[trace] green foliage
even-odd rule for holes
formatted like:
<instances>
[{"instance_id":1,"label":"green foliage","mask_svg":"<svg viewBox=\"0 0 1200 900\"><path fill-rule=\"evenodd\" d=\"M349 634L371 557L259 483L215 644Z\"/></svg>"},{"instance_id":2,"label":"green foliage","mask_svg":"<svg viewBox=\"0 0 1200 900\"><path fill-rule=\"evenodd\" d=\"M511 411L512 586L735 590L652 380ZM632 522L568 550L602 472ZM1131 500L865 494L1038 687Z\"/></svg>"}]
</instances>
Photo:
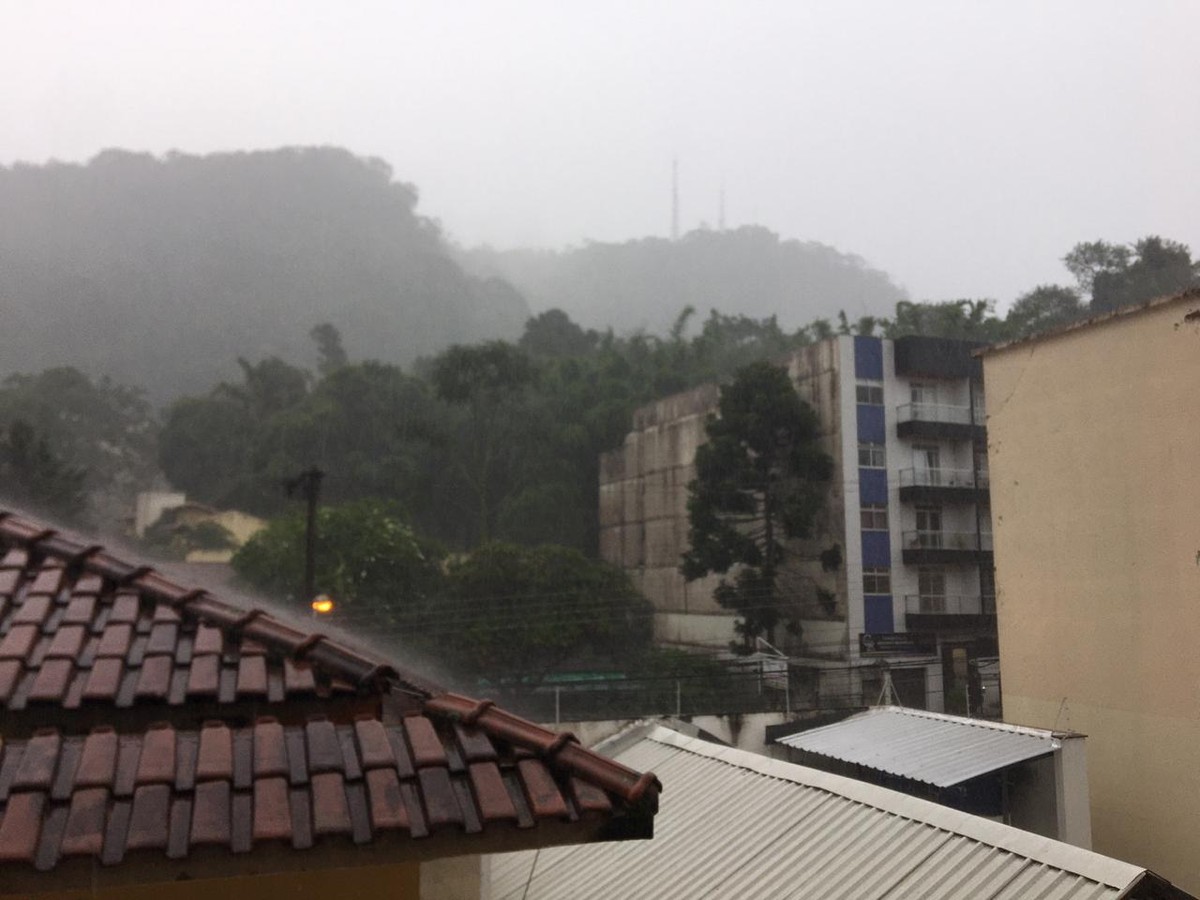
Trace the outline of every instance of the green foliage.
<instances>
[{"instance_id":1,"label":"green foliage","mask_svg":"<svg viewBox=\"0 0 1200 900\"><path fill-rule=\"evenodd\" d=\"M953 301L917 303L904 301L897 303L893 320L885 325L884 332L887 337L893 339L909 335L917 335L974 341L991 342L1006 339L1008 335L1004 322L993 315L994 301L962 299Z\"/></svg>"},{"instance_id":2,"label":"green foliage","mask_svg":"<svg viewBox=\"0 0 1200 900\"><path fill-rule=\"evenodd\" d=\"M1026 337L1035 333L1067 324L1085 315L1086 309L1081 302L1079 293L1072 289L1055 285L1040 285L1018 298L1011 307L1005 321L1006 326L1014 338Z\"/></svg>"},{"instance_id":3,"label":"green foliage","mask_svg":"<svg viewBox=\"0 0 1200 900\"><path fill-rule=\"evenodd\" d=\"M317 516L317 543L315 559L316 591L332 595L339 607L382 627L419 611L440 577L440 550L417 536L394 505L377 501L365 500L336 506L320 507ZM305 566L305 513L298 511L274 520L239 549L232 561L235 572L251 586L277 597L299 598ZM308 600L300 597L299 603L306 609Z\"/></svg>"},{"instance_id":4,"label":"green foliage","mask_svg":"<svg viewBox=\"0 0 1200 900\"><path fill-rule=\"evenodd\" d=\"M516 690L532 690L552 671L572 659L597 657L616 662L638 657L651 644L651 606L633 588L626 574L616 567L590 559L574 549L551 545L527 547L491 541L448 566L445 593L433 609L443 626L429 636L463 674Z\"/></svg>"},{"instance_id":5,"label":"green foliage","mask_svg":"<svg viewBox=\"0 0 1200 900\"><path fill-rule=\"evenodd\" d=\"M71 467L52 451L45 437L38 434L28 422L18 419L0 430L0 485L6 498L36 514L40 513L68 521L77 521L87 508L84 487L86 473L84 469Z\"/></svg>"},{"instance_id":6,"label":"green foliage","mask_svg":"<svg viewBox=\"0 0 1200 900\"><path fill-rule=\"evenodd\" d=\"M23 421L36 432L38 443L68 471L85 472L82 489L98 525L113 526L127 513L136 492L153 480L155 472L157 418L140 392L105 379L92 379L73 368L50 368L37 374L8 376L0 386L0 429Z\"/></svg>"},{"instance_id":7,"label":"green foliage","mask_svg":"<svg viewBox=\"0 0 1200 900\"><path fill-rule=\"evenodd\" d=\"M734 571L733 581L723 577L715 596L722 605L739 612L738 630L748 648L760 634L772 641L776 626L789 617L786 600L777 589L778 570L787 557L784 540L808 538L816 516L824 504L825 486L832 474L832 459L819 448L817 414L797 395L784 368L758 362L739 371L732 384L722 387L717 415L709 417L706 442L696 452L696 478L689 486L689 549L682 558L681 571L690 581L712 573L724 575Z\"/></svg>"},{"instance_id":8,"label":"green foliage","mask_svg":"<svg viewBox=\"0 0 1200 900\"><path fill-rule=\"evenodd\" d=\"M1173 294L1200 283L1200 264L1193 263L1189 248L1184 244L1150 235L1138 241L1131 247L1096 242L1079 245L1063 259L1085 290L1090 287L1092 311L1099 312L1144 302L1157 297Z\"/></svg>"}]
</instances>

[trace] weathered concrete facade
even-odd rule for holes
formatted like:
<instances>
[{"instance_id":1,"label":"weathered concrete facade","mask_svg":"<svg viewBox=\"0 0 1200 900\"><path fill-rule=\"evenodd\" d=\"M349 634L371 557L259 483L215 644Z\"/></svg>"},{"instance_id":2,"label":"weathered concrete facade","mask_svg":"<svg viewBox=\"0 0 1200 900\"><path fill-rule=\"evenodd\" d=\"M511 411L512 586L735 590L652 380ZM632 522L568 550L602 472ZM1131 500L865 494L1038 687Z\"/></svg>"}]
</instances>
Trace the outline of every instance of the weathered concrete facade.
<instances>
[{"instance_id":1,"label":"weathered concrete facade","mask_svg":"<svg viewBox=\"0 0 1200 900\"><path fill-rule=\"evenodd\" d=\"M717 385L707 385L642 407L634 413L633 427L620 449L602 455L600 465L600 553L603 558L628 570L637 588L656 605L656 639L667 642L703 644L724 643L733 637L733 616L713 601L713 592L719 580L716 576L688 583L679 572L680 558L688 546L687 484L695 477L695 451L704 440L707 416L716 410L719 393Z\"/></svg>"}]
</instances>

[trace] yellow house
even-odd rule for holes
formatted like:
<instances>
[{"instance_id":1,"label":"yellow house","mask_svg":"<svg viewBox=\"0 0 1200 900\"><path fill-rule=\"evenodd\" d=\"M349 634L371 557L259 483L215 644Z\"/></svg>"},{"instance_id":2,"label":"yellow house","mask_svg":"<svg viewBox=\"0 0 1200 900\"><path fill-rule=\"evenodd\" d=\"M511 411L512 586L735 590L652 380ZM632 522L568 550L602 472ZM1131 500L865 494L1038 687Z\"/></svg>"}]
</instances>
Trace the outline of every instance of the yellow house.
<instances>
[{"instance_id":1,"label":"yellow house","mask_svg":"<svg viewBox=\"0 0 1200 900\"><path fill-rule=\"evenodd\" d=\"M289 898L481 898L483 855L517 849L651 837L660 784L655 780L584 748L569 734L552 732L492 705L448 692L422 678L269 609L240 607L20 516L0 511L0 896L166 900Z\"/></svg>"},{"instance_id":2,"label":"yellow house","mask_svg":"<svg viewBox=\"0 0 1200 900\"><path fill-rule=\"evenodd\" d=\"M1042 727L1087 733L1093 845L1097 851L1150 867L1191 892L1200 891L1200 471L1200 289L984 351L1001 672L1006 720Z\"/></svg>"}]
</instances>

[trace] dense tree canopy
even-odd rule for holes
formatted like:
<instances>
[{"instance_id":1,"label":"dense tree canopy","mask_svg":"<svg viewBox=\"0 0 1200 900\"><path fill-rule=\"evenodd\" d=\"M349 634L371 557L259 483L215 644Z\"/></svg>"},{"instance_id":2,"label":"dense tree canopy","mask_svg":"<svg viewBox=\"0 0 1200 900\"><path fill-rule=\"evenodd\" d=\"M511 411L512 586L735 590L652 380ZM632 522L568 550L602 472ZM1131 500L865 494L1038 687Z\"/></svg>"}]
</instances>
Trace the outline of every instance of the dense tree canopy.
<instances>
[{"instance_id":1,"label":"dense tree canopy","mask_svg":"<svg viewBox=\"0 0 1200 900\"><path fill-rule=\"evenodd\" d=\"M625 572L613 566L587 558L577 550L551 545L527 547L495 542L483 545L467 557L453 562L448 569L444 596L434 609L438 644L451 655L458 670L474 678L487 678L498 686L528 690L537 686L550 672L573 660L633 661L649 647L651 638L651 605L633 589Z\"/></svg>"},{"instance_id":2,"label":"dense tree canopy","mask_svg":"<svg viewBox=\"0 0 1200 900\"><path fill-rule=\"evenodd\" d=\"M832 473L832 460L819 446L817 413L798 396L784 368L757 362L739 371L732 383L722 387L717 414L710 416L706 427L707 441L696 452L696 478L689 486L689 549L683 556L681 571L689 581L711 573L732 574L732 580L722 579L716 595L721 605L740 613L737 628L749 648L760 634L773 641L775 628L789 617L788 602L777 589L780 568L789 555L785 541L810 537L811 526L824 503L826 485Z\"/></svg>"}]
</instances>

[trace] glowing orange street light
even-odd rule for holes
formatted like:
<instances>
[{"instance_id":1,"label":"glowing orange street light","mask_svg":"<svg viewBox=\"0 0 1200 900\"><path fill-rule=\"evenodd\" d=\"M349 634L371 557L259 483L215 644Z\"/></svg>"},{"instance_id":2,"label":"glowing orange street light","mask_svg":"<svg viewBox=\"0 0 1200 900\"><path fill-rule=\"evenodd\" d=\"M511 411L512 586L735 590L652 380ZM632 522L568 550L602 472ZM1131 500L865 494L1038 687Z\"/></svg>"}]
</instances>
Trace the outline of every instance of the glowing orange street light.
<instances>
[{"instance_id":1,"label":"glowing orange street light","mask_svg":"<svg viewBox=\"0 0 1200 900\"><path fill-rule=\"evenodd\" d=\"M335 607L335 602L327 595L323 594L318 596L311 602L311 608L315 614L327 614L332 612Z\"/></svg>"}]
</instances>

